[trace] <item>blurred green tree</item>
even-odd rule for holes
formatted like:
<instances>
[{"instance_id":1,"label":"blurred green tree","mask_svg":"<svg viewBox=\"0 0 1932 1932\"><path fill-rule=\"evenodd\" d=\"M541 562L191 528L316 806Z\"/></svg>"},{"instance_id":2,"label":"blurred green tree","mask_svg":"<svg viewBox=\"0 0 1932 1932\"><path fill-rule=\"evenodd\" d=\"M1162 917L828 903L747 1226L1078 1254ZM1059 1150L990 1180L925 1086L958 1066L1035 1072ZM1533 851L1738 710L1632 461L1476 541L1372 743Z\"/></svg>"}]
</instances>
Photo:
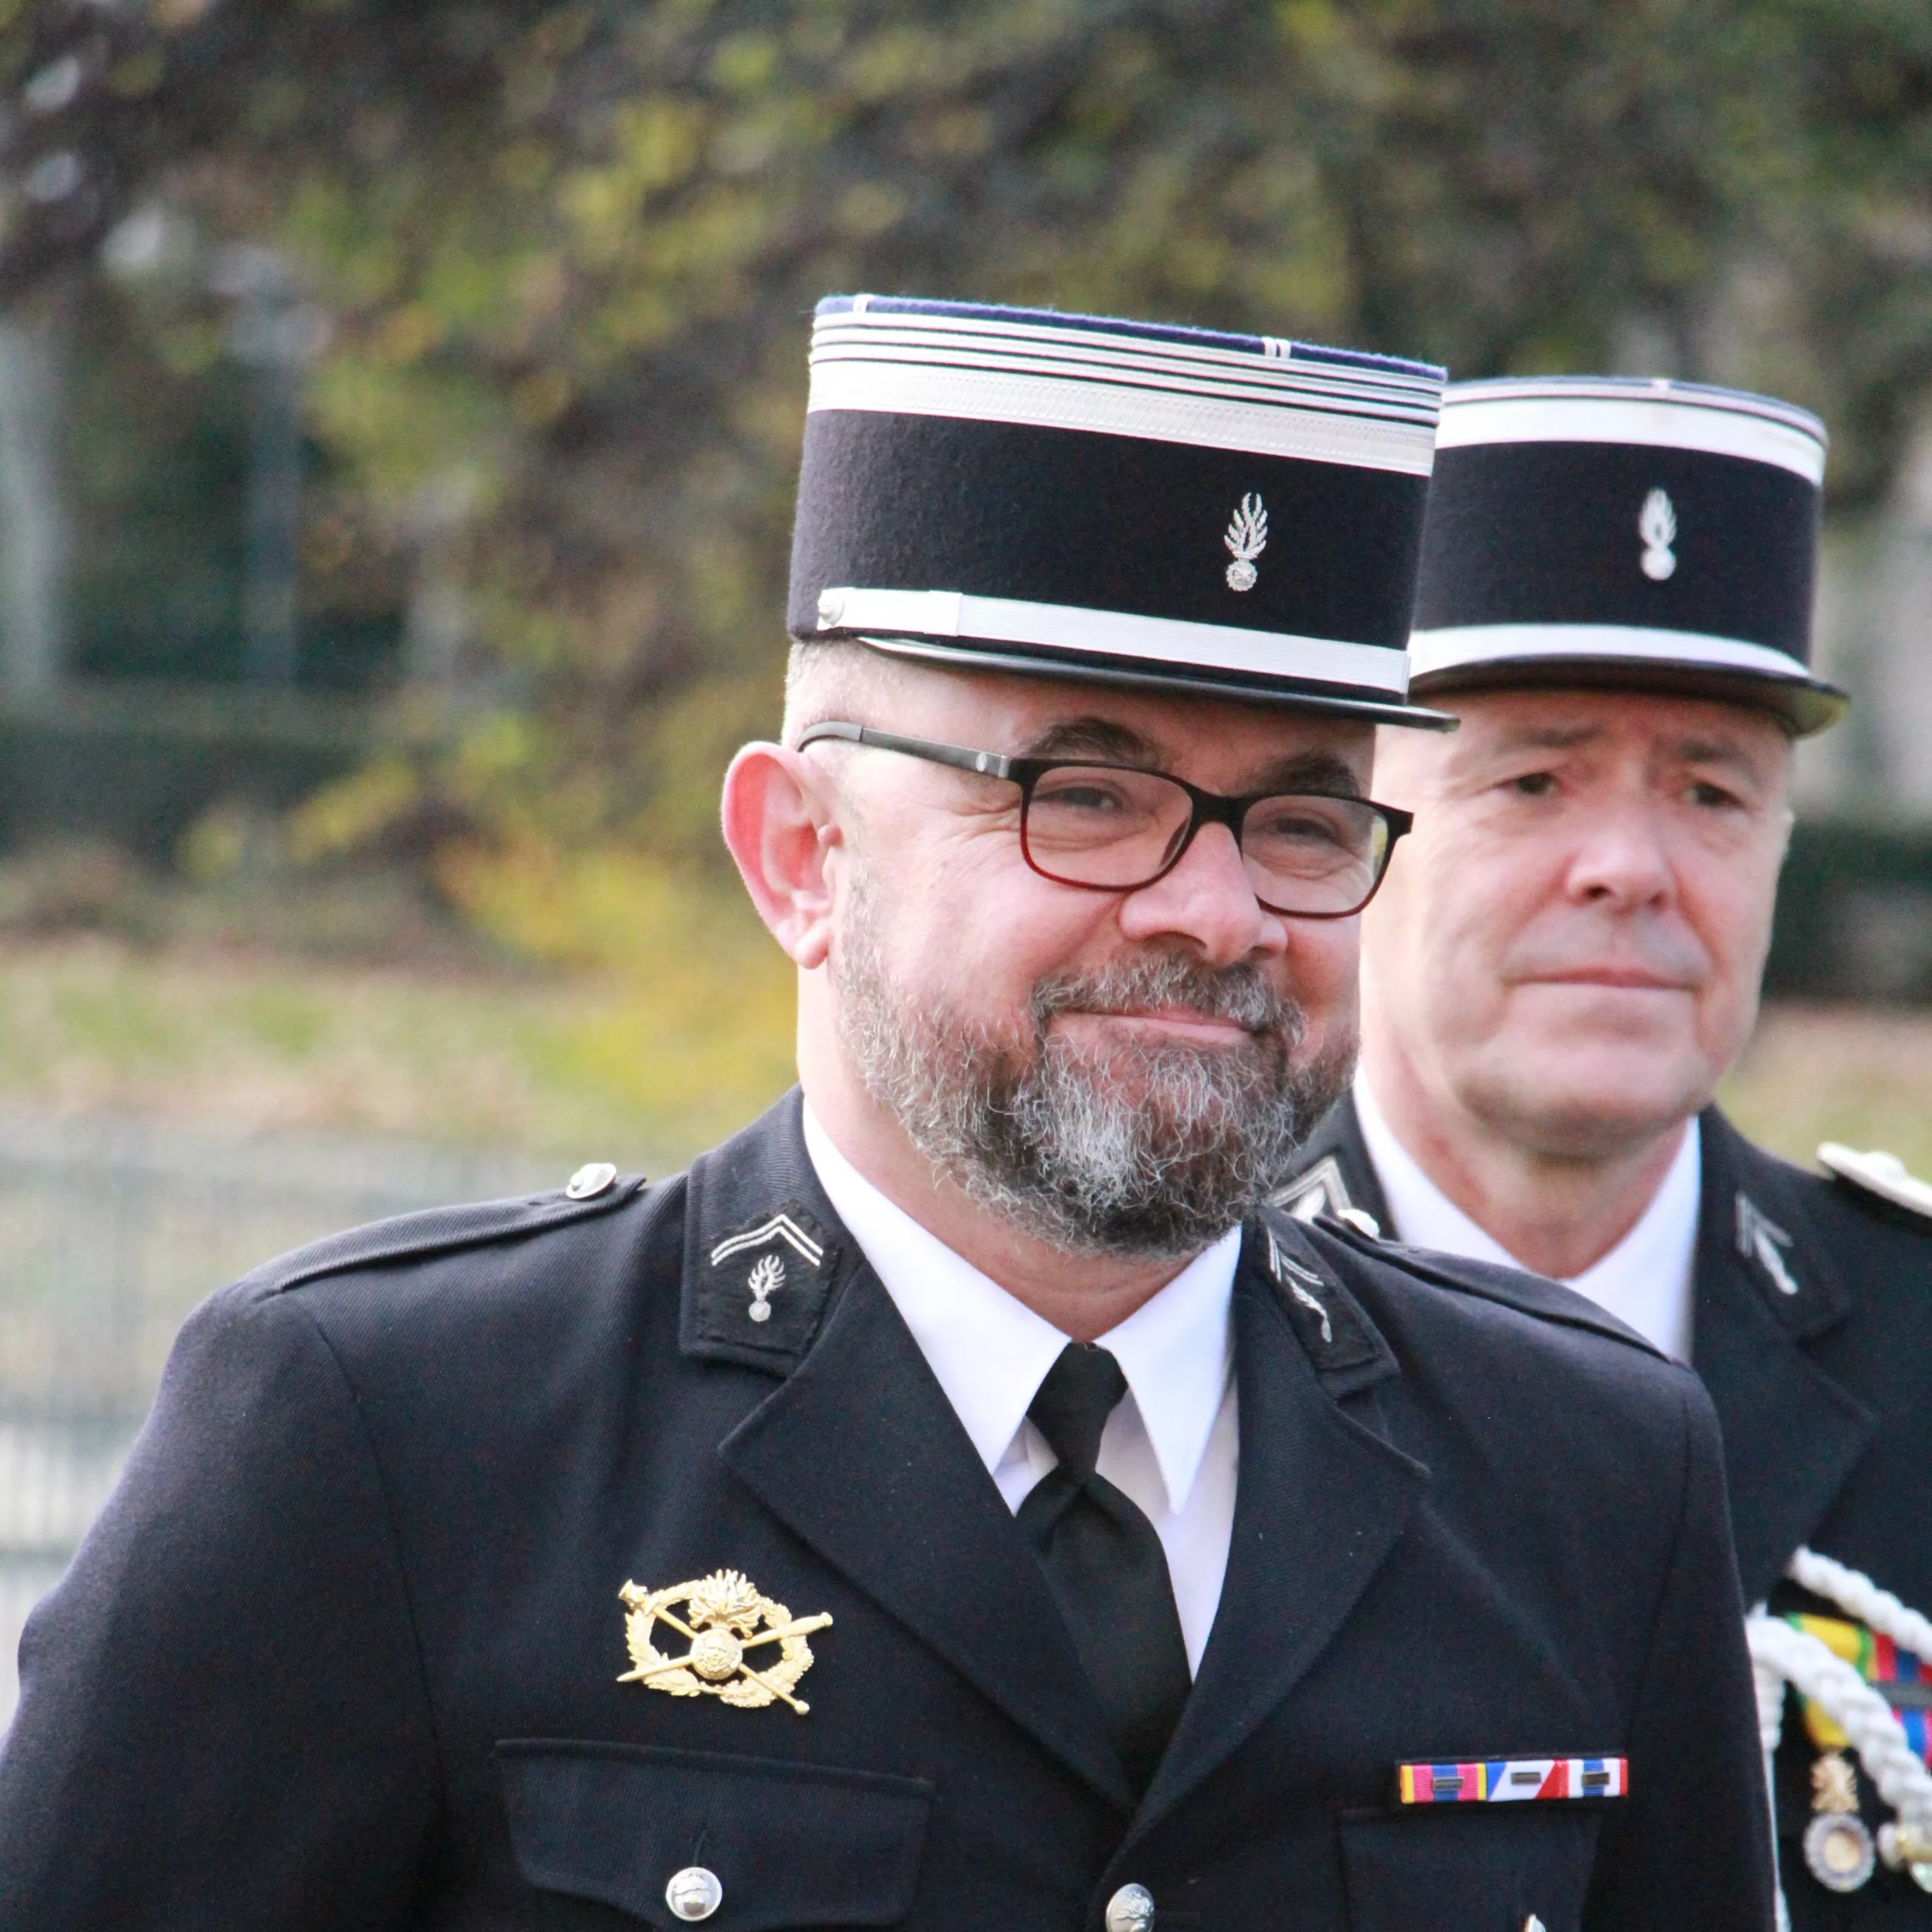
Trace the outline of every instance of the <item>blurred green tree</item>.
<instances>
[{"instance_id":1,"label":"blurred green tree","mask_svg":"<svg viewBox=\"0 0 1932 1932\"><path fill-rule=\"evenodd\" d=\"M1117 310L1438 357L1460 374L1612 365L1761 385L1822 408L1838 438L1835 486L1851 499L1882 492L1924 402L1932 340L1932 14L1915 0L730 0L534 5L500 0L152 0L146 6L0 0L0 82L9 88L0 302L107 260L155 337L186 358L228 322L209 265L237 244L270 247L294 265L330 330L309 385L309 432L329 453L343 528L380 533L372 571L411 557L405 665L417 705L441 708L432 747L316 802L302 834L312 847L415 835L474 900L478 854L632 848L715 863L715 779L731 745L773 719L808 316L820 293L863 288Z\"/></svg>"}]
</instances>

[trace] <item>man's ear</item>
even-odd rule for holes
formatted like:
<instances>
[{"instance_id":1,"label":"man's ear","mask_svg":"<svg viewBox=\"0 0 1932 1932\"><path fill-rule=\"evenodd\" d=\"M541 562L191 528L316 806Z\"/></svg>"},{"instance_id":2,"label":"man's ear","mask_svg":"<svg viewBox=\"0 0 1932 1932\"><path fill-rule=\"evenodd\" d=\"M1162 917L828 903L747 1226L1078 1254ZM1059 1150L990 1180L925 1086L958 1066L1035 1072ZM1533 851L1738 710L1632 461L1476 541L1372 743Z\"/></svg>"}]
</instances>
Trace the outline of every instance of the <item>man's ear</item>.
<instances>
[{"instance_id":1,"label":"man's ear","mask_svg":"<svg viewBox=\"0 0 1932 1932\"><path fill-rule=\"evenodd\" d=\"M830 950L834 897L827 860L831 849L844 842L833 790L826 770L799 753L775 743L758 742L739 750L724 779L721 810L723 835L759 915L793 962L805 971L822 965Z\"/></svg>"}]
</instances>

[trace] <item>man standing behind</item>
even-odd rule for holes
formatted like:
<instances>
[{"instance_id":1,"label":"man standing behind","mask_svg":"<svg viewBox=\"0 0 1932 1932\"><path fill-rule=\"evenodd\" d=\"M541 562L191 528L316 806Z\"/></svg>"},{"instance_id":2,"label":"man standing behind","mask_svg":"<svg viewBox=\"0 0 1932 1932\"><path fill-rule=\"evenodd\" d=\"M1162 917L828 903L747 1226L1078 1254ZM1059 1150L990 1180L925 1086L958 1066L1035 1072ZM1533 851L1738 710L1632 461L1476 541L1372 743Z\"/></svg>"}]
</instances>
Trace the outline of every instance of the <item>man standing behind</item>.
<instances>
[{"instance_id":1,"label":"man standing behind","mask_svg":"<svg viewBox=\"0 0 1932 1932\"><path fill-rule=\"evenodd\" d=\"M1533 1269L1565 1281L1702 1373L1720 1414L1744 1594L1780 1614L1753 1623L1766 1724L1783 1731L1776 1776L1785 1893L1799 1927L1932 1926L1931 1626L1898 1601L1932 1606L1932 1193L1881 1157L1821 1149L1831 1178L1805 1175L1750 1145L1711 1103L1715 1086L1749 1038L1788 830L1791 739L1832 722L1844 700L1807 669L1823 437L1813 418L1767 399L1678 384L1580 378L1472 383L1447 392L1419 589L1414 688L1461 715L1454 737L1384 734L1377 790L1417 814L1417 832L1364 923L1363 1054L1353 1093L1313 1140L1284 1201L1299 1214L1366 1214L1403 1242Z\"/></svg>"}]
</instances>

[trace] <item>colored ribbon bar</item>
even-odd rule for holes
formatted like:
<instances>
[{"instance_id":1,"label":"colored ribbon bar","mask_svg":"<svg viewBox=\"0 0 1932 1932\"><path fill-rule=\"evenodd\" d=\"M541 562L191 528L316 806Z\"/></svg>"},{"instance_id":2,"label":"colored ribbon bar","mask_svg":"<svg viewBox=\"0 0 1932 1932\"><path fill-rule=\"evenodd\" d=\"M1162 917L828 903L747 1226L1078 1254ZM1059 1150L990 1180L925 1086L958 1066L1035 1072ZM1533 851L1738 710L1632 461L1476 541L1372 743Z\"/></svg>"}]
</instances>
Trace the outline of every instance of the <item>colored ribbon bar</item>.
<instances>
[{"instance_id":1,"label":"colored ribbon bar","mask_svg":"<svg viewBox=\"0 0 1932 1932\"><path fill-rule=\"evenodd\" d=\"M1460 1762L1404 1763L1398 1767L1399 1801L1404 1805L1459 1802L1499 1802L1622 1797L1628 1795L1627 1760L1620 1756L1538 1758L1510 1758Z\"/></svg>"},{"instance_id":2,"label":"colored ribbon bar","mask_svg":"<svg viewBox=\"0 0 1932 1932\"><path fill-rule=\"evenodd\" d=\"M1795 1628L1822 1641L1834 1654L1854 1666L1866 1681L1878 1689L1894 1709L1910 1749L1923 1761L1932 1767L1932 1667L1910 1653L1899 1648L1890 1638L1852 1620L1790 1612L1784 1620ZM1807 1729L1820 1750L1844 1749L1850 1742L1843 1730L1807 1700L1804 1706Z\"/></svg>"}]
</instances>

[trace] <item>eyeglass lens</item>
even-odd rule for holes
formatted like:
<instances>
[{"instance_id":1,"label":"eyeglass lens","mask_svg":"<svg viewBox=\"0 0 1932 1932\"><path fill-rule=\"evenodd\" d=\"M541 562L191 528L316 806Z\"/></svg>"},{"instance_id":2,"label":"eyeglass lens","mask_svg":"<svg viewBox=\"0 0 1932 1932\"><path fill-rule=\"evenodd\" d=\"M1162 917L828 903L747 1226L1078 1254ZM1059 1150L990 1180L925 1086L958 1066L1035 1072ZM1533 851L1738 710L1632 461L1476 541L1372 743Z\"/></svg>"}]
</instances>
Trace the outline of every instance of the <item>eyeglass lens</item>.
<instances>
[{"instance_id":1,"label":"eyeglass lens","mask_svg":"<svg viewBox=\"0 0 1932 1932\"><path fill-rule=\"evenodd\" d=\"M1192 800L1181 786L1160 774L1068 764L1042 774L1027 799L1022 823L1022 838L1029 863L1048 877L1067 884L1126 890L1150 883L1171 865L1194 817ZM1256 897L1275 911L1309 915L1341 916L1365 903L1380 878L1389 843L1386 820L1366 801L1284 793L1259 800L1244 814L1238 841Z\"/></svg>"}]
</instances>

